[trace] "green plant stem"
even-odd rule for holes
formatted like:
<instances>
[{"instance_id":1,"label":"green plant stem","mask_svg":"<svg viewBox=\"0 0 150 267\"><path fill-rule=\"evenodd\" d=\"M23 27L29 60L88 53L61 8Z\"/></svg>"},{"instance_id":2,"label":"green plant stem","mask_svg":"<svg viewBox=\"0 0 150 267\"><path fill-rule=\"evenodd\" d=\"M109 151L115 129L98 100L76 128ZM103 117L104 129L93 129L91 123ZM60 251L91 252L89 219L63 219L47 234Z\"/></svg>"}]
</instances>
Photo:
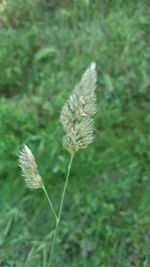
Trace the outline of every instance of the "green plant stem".
<instances>
[{"instance_id":1,"label":"green plant stem","mask_svg":"<svg viewBox=\"0 0 150 267\"><path fill-rule=\"evenodd\" d=\"M43 186L42 188L45 194L49 204L52 210L55 217L57 223L58 218L55 211L51 201L49 197L46 189L44 185Z\"/></svg>"},{"instance_id":2,"label":"green plant stem","mask_svg":"<svg viewBox=\"0 0 150 267\"><path fill-rule=\"evenodd\" d=\"M70 173L70 168L71 170L72 163L74 156L74 154L71 154L70 160L69 162L67 174L65 182L63 191L61 200L60 205L58 216L58 219L56 220L56 224L54 232L54 236L53 237L51 250L50 254L50 258L48 267L51 267L52 262L52 258L55 244L56 238L57 233L59 224L61 217L62 210L65 196L66 191L69 177Z\"/></svg>"}]
</instances>

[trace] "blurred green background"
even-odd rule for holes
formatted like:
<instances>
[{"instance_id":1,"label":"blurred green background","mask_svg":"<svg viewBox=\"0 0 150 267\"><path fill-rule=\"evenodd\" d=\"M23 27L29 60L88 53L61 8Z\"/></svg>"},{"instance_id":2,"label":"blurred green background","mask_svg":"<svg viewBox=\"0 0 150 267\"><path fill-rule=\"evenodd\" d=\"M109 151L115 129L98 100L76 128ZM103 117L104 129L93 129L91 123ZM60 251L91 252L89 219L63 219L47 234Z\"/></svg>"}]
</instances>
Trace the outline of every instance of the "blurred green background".
<instances>
[{"instance_id":1,"label":"blurred green background","mask_svg":"<svg viewBox=\"0 0 150 267\"><path fill-rule=\"evenodd\" d=\"M98 78L97 87L97 113L95 117L95 142L86 149L77 153L74 161L65 202L62 219L57 238L53 266L78 267L150 267L150 261L150 114L150 5L148 0L127 1L117 0L62 0L0 0L0 189L0 204L1 208L0 223L0 266L25 267L47 267L47 263L54 225L54 220L42 190L32 191L24 187L24 181L17 163L17 155L25 142L32 150L38 163L40 173L45 181L48 191L57 210L65 178L69 156L62 146L63 129L59 122L60 109L84 71L93 60L97 63Z\"/></svg>"}]
</instances>

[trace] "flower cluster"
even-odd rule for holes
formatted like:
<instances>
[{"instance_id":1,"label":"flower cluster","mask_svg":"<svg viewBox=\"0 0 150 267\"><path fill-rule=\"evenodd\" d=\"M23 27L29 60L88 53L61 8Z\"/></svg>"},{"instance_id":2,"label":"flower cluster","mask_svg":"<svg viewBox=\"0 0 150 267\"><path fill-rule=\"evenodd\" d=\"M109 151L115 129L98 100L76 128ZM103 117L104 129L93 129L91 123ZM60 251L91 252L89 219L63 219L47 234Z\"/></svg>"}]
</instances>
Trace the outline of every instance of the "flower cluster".
<instances>
[{"instance_id":1,"label":"flower cluster","mask_svg":"<svg viewBox=\"0 0 150 267\"><path fill-rule=\"evenodd\" d=\"M77 152L81 148L86 148L88 144L92 143L94 137L93 134L93 121L92 117L96 111L96 96L95 92L96 86L96 64L92 63L88 69L84 73L79 83L75 87L71 95L66 103L63 107L61 111L60 117L60 121L64 128L66 134L63 138L63 144L65 148L69 153L73 154Z\"/></svg>"},{"instance_id":2,"label":"flower cluster","mask_svg":"<svg viewBox=\"0 0 150 267\"><path fill-rule=\"evenodd\" d=\"M43 188L43 182L41 177L38 172L37 167L37 163L36 165L35 159L30 149L25 145L24 146L22 150L19 155L19 166L21 167L22 173L22 174L25 178L25 183L28 188L36 189L39 188Z\"/></svg>"}]
</instances>

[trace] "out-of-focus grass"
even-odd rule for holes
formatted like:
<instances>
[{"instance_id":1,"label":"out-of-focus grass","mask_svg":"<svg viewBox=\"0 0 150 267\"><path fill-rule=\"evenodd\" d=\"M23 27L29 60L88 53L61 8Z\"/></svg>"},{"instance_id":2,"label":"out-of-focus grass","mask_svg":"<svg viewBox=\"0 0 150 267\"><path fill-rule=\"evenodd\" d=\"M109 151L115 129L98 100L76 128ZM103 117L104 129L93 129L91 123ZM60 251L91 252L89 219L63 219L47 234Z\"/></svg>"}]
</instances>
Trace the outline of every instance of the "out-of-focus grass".
<instances>
[{"instance_id":1,"label":"out-of-focus grass","mask_svg":"<svg viewBox=\"0 0 150 267\"><path fill-rule=\"evenodd\" d=\"M68 160L68 155L62 147L61 142L63 131L58 121L60 109L75 84L80 78L83 71L92 61L96 61L98 73L98 93L97 113L95 119L95 142L85 150L77 154L74 162L64 208L63 217L59 230L55 256L55 266L117 267L150 266L150 207L150 185L149 176L150 140L149 89L150 81L149 76L150 70L149 59L150 55L149 36L149 28L150 14L148 1L62 1L24 1L17 0L13 1L0 2L0 63L1 67L0 76L0 135L1 211L0 226L2 230L0 234L0 266L35 267L39 266L46 267L54 224L50 211L43 193L37 190L32 192L24 188L17 164L17 155L22 144L26 143L33 151L36 156L40 172L44 179L54 203L57 209L65 177Z\"/></svg>"}]
</instances>

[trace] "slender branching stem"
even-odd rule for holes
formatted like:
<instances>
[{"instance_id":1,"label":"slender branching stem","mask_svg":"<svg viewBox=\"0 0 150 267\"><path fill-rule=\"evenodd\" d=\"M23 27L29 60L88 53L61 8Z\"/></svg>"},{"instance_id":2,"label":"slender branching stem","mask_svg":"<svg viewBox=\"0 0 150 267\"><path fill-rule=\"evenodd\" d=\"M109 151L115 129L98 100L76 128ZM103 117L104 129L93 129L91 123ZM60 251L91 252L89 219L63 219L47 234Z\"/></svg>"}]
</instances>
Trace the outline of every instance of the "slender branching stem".
<instances>
[{"instance_id":1,"label":"slender branching stem","mask_svg":"<svg viewBox=\"0 0 150 267\"><path fill-rule=\"evenodd\" d=\"M53 213L55 217L57 223L58 218L55 211L51 201L49 197L46 189L44 185L43 186L42 188L45 194L51 209L52 209Z\"/></svg>"},{"instance_id":2,"label":"slender branching stem","mask_svg":"<svg viewBox=\"0 0 150 267\"><path fill-rule=\"evenodd\" d=\"M55 225L54 235L53 237L51 250L50 254L50 258L48 267L51 267L52 265L52 258L55 244L56 238L57 233L59 224L61 217L62 210L65 196L66 191L69 177L70 173L70 168L71 170L72 163L74 156L74 154L71 154L70 160L69 162L67 174L65 182L63 191L61 200L59 209L58 218L56 221L56 227Z\"/></svg>"}]
</instances>

